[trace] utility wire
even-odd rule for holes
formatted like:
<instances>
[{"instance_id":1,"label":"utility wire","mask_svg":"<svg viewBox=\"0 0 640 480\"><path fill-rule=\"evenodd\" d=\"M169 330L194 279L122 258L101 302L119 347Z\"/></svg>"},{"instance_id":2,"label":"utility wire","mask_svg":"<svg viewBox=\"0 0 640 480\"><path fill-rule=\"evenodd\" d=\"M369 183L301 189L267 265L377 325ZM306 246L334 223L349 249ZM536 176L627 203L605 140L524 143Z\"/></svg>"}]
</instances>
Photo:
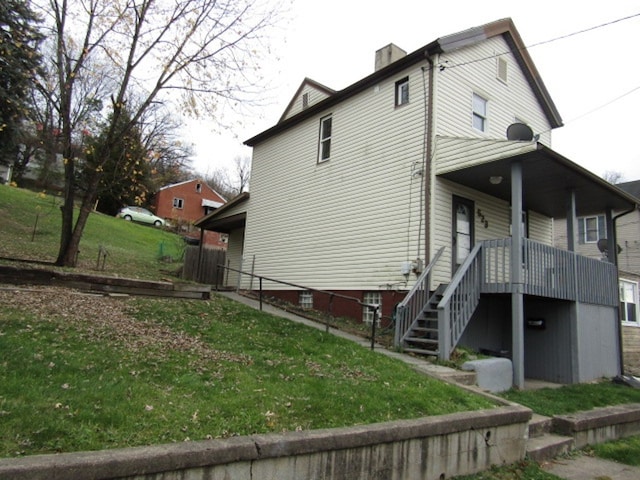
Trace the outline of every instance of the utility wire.
<instances>
[{"instance_id":1,"label":"utility wire","mask_svg":"<svg viewBox=\"0 0 640 480\"><path fill-rule=\"evenodd\" d=\"M638 17L640 17L640 13L635 14L605 23L567 34L547 40L542 41L528 46L525 46L518 50L527 50L538 46L547 44L598 29L624 21ZM438 65L438 68L442 71L446 69L450 69L460 67L486 60L489 60L501 56L510 52L511 51L504 51L504 52L492 54L492 55L452 65Z\"/></svg>"}]
</instances>

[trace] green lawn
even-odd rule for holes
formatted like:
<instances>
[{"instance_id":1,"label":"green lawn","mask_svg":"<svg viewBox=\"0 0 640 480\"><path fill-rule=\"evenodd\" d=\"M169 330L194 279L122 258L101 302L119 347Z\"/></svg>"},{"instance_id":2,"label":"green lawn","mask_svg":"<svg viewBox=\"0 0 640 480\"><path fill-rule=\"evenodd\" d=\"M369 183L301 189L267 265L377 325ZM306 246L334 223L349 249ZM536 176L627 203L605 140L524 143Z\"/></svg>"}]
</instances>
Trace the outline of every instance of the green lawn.
<instances>
[{"instance_id":1,"label":"green lawn","mask_svg":"<svg viewBox=\"0 0 640 480\"><path fill-rule=\"evenodd\" d=\"M91 270L96 269L100 245L108 250L105 273L129 277L157 280L166 276L166 271L176 270L179 268L185 244L180 236L160 229L128 222L98 213L91 213L81 242L78 263L78 269ZM0 184L0 257L53 262L57 256L60 238L61 219L60 206L63 200L58 196L35 192Z\"/></svg>"},{"instance_id":2,"label":"green lawn","mask_svg":"<svg viewBox=\"0 0 640 480\"><path fill-rule=\"evenodd\" d=\"M250 434L354 425L494 407L487 399L417 373L404 364L324 332L265 314L216 295L209 301L199 301L86 296L60 289L48 293L0 291L0 456L101 449Z\"/></svg>"},{"instance_id":3,"label":"green lawn","mask_svg":"<svg viewBox=\"0 0 640 480\"><path fill-rule=\"evenodd\" d=\"M559 388L546 388L538 390L519 391L513 390L500 395L509 400L528 407L538 414L549 416L564 414L606 406L629 403L640 403L640 389L636 389L623 385L615 384L607 380L601 382L588 384L567 385Z\"/></svg>"}]
</instances>

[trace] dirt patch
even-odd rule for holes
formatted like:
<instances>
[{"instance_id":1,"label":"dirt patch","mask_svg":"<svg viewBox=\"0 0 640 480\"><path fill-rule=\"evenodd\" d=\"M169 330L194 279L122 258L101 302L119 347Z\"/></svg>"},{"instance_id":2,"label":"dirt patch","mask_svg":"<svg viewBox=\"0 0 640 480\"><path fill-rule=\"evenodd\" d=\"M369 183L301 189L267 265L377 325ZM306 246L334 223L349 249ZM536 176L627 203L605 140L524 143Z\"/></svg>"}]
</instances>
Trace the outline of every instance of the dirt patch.
<instances>
[{"instance_id":1,"label":"dirt patch","mask_svg":"<svg viewBox=\"0 0 640 480\"><path fill-rule=\"evenodd\" d=\"M91 294L86 294L69 288L35 286L27 288L4 286L0 288L0 307L16 309L33 315L33 321L59 321L63 327L73 328L89 341L109 341L132 352L147 351L152 348L160 354L171 350L190 353L197 359L196 363L227 361L245 364L251 363L251 359L245 355L215 350L196 337L149 321L140 321L132 315L137 311L133 298L120 296L116 297Z\"/></svg>"}]
</instances>

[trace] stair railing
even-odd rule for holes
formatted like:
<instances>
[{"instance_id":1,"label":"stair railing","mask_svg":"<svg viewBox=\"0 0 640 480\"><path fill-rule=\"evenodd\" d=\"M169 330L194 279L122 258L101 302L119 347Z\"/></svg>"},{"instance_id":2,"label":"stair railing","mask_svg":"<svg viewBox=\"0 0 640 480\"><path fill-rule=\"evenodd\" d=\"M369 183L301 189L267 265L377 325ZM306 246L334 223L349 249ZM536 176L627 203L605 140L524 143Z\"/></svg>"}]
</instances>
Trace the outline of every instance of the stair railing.
<instances>
[{"instance_id":1,"label":"stair railing","mask_svg":"<svg viewBox=\"0 0 640 480\"><path fill-rule=\"evenodd\" d=\"M412 325L420 315L424 308L430 296L430 275L432 270L442 254L445 247L441 247L436 253L430 262L418 278L413 287L405 297L398 305L396 309L396 315L394 345L400 347L405 334L409 331Z\"/></svg>"},{"instance_id":2,"label":"stair railing","mask_svg":"<svg viewBox=\"0 0 640 480\"><path fill-rule=\"evenodd\" d=\"M445 290L437 307L438 313L438 337L439 341L438 358L442 360L449 360L451 351L457 344L479 303L482 284L482 243L478 243L472 250L454 275L449 285Z\"/></svg>"}]
</instances>

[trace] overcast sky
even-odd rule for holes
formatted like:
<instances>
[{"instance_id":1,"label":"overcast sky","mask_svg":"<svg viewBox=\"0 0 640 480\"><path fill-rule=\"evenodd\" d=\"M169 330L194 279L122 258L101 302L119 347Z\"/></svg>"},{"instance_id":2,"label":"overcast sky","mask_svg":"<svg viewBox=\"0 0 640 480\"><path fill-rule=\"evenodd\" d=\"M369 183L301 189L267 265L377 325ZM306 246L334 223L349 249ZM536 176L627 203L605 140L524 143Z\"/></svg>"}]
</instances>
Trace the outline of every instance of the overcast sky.
<instances>
[{"instance_id":1,"label":"overcast sky","mask_svg":"<svg viewBox=\"0 0 640 480\"><path fill-rule=\"evenodd\" d=\"M640 66L640 0L577 1L539 0L529 2L513 0L451 0L443 2L424 0L324 0L320 2L309 0L294 0L283 44L279 49L277 59L265 60L264 68L271 73L272 89L264 95L270 99L268 106L242 120L243 127L224 134L213 134L205 124L190 125L191 138L196 150L195 167L201 174L229 164L235 156L251 156L251 149L242 146L243 141L275 124L303 79L307 77L336 90L341 90L373 72L375 51L391 42L410 53L440 37L507 17L512 18L526 45L530 46L604 24L615 22L603 27L531 48L530 53L564 121L564 126L552 132L552 148L573 161L599 175L611 170L623 173L625 181L640 179Z\"/></svg>"}]
</instances>

